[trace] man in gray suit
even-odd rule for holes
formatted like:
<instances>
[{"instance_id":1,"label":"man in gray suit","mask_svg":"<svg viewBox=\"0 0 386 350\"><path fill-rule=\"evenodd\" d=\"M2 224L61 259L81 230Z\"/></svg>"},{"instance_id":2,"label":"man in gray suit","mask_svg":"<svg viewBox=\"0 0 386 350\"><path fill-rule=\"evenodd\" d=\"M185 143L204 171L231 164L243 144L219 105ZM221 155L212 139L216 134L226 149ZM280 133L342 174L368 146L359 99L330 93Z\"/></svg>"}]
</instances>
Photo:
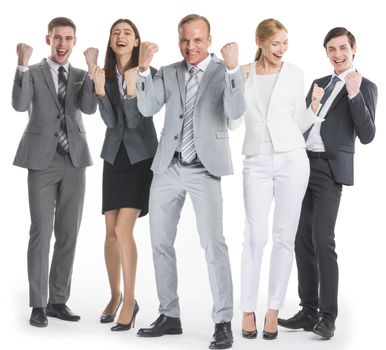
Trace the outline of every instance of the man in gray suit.
<instances>
[{"instance_id":1,"label":"man in gray suit","mask_svg":"<svg viewBox=\"0 0 386 350\"><path fill-rule=\"evenodd\" d=\"M72 67L67 61L76 42L76 26L69 18L59 17L53 19L48 25L48 32L46 42L51 48L51 55L39 63L28 67L28 63L32 53L32 48L26 44L17 44L18 65L15 76L12 95L12 105L16 111L23 112L28 110L29 120L19 145L13 164L28 169L28 190L31 221L28 251L28 270L31 313L30 324L37 327L47 327L47 315L70 321L78 321L80 317L72 313L66 304L70 294L71 278L77 236L81 220L85 187L85 168L92 163L80 112L91 114L96 111L97 102L90 79L85 71ZM48 281L50 239L53 227L56 239ZM87 59L87 52L85 52L90 70L96 62Z\"/></svg>"},{"instance_id":2,"label":"man in gray suit","mask_svg":"<svg viewBox=\"0 0 386 350\"><path fill-rule=\"evenodd\" d=\"M137 82L137 96L139 109L144 116L151 116L156 113L166 104L165 121L156 155L152 167L154 174L151 190L149 210L152 247L158 294L160 304L159 309L160 315L150 328L139 329L138 335L144 337L154 337L169 334L181 334L180 311L177 290L177 273L174 245L177 225L187 192L190 196L194 207L201 244L205 251L212 294L214 303L212 317L215 324L215 334L209 348L228 348L232 346L233 340L231 321L233 314L233 302L231 272L227 248L223 234L222 221L222 201L220 176L232 174L231 154L228 141L227 118L238 119L245 110L242 73L238 67L238 53L237 44L231 42L222 48L223 62L207 52L211 42L210 25L207 18L194 14L183 17L178 26L180 52L185 60L161 68L152 80L149 68L152 57L158 49L157 45L149 42L142 44L139 63L139 74Z\"/></svg>"}]
</instances>

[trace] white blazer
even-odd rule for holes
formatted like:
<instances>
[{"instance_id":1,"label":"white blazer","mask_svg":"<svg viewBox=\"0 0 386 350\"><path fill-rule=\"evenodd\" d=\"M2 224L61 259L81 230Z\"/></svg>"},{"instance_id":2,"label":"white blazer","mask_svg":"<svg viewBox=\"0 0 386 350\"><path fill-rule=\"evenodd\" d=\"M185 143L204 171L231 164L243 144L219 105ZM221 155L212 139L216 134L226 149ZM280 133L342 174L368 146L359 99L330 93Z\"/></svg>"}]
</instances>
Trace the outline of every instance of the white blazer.
<instances>
[{"instance_id":1,"label":"white blazer","mask_svg":"<svg viewBox=\"0 0 386 350\"><path fill-rule=\"evenodd\" d=\"M306 147L303 134L315 121L315 116L310 108L306 109L304 94L304 75L302 70L298 67L289 63L284 62L280 71L273 89L268 108L267 115L262 115L257 105L257 101L256 96L259 92L255 82L255 62L252 62L249 76L245 82L245 94L246 110L241 120L229 120L228 127L232 130L240 126L243 118L245 125L245 136L242 153L246 155L256 155L260 153L264 135L265 123L269 131L273 146L275 152L283 152Z\"/></svg>"}]
</instances>

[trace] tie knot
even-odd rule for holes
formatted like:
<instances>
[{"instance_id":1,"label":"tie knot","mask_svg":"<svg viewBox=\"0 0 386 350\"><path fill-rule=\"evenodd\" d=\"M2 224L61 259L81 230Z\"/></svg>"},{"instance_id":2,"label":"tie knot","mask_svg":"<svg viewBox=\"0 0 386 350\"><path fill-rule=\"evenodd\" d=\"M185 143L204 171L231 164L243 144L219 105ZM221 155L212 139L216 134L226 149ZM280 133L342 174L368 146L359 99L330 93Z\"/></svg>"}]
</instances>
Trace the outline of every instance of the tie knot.
<instances>
[{"instance_id":1,"label":"tie knot","mask_svg":"<svg viewBox=\"0 0 386 350\"><path fill-rule=\"evenodd\" d=\"M331 81L330 85L335 86L337 82L341 81L339 77L335 75L334 75Z\"/></svg>"},{"instance_id":2,"label":"tie knot","mask_svg":"<svg viewBox=\"0 0 386 350\"><path fill-rule=\"evenodd\" d=\"M196 66L192 66L189 70L190 76L192 76L196 74L198 72L199 68Z\"/></svg>"},{"instance_id":3,"label":"tie knot","mask_svg":"<svg viewBox=\"0 0 386 350\"><path fill-rule=\"evenodd\" d=\"M59 73L63 73L66 72L65 68L62 66L61 65L58 69Z\"/></svg>"}]
</instances>

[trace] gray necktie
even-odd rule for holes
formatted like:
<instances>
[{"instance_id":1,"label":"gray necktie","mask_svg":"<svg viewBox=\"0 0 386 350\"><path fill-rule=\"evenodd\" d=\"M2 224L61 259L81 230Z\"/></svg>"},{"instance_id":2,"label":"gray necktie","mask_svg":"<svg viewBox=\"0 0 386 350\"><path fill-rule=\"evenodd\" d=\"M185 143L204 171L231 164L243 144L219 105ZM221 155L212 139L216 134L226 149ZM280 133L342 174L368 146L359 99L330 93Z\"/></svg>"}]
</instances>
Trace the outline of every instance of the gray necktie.
<instances>
[{"instance_id":1,"label":"gray necktie","mask_svg":"<svg viewBox=\"0 0 386 350\"><path fill-rule=\"evenodd\" d=\"M330 96L334 89L337 83L337 82L341 81L335 74L330 82L330 83L324 90L324 94L320 102L323 106L327 100Z\"/></svg>"},{"instance_id":2,"label":"gray necktie","mask_svg":"<svg viewBox=\"0 0 386 350\"><path fill-rule=\"evenodd\" d=\"M195 102L197 94L198 88L198 79L197 74L199 70L196 66L192 66L189 72L190 75L186 85L185 107L183 128L181 150L181 157L184 162L189 163L195 159L196 155L196 151L194 143L193 124L193 118Z\"/></svg>"},{"instance_id":3,"label":"gray necktie","mask_svg":"<svg viewBox=\"0 0 386 350\"><path fill-rule=\"evenodd\" d=\"M58 70L58 98L60 105L61 122L60 127L58 138L58 150L65 153L69 152L68 138L67 137L65 117L65 102L67 83L67 79L65 75L65 68L61 65Z\"/></svg>"}]
</instances>

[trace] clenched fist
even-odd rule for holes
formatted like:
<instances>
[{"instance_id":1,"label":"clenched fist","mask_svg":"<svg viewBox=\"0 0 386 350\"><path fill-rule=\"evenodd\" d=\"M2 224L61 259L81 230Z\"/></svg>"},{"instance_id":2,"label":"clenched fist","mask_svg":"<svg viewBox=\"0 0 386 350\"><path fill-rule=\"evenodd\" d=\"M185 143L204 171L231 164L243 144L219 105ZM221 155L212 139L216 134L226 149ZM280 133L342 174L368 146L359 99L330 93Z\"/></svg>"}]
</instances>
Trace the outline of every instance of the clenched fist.
<instances>
[{"instance_id":1,"label":"clenched fist","mask_svg":"<svg viewBox=\"0 0 386 350\"><path fill-rule=\"evenodd\" d=\"M315 83L313 87L312 95L311 100L311 108L315 115L317 113L319 106L321 100L324 95L324 89L320 87Z\"/></svg>"},{"instance_id":2,"label":"clenched fist","mask_svg":"<svg viewBox=\"0 0 386 350\"><path fill-rule=\"evenodd\" d=\"M222 57L223 55L224 62L228 69L231 70L237 67L238 65L238 46L236 42L232 42L225 44L221 50Z\"/></svg>"},{"instance_id":3,"label":"clenched fist","mask_svg":"<svg viewBox=\"0 0 386 350\"><path fill-rule=\"evenodd\" d=\"M159 49L157 44L150 42L142 42L140 47L139 62L139 70L142 72L146 71L149 67L152 59L154 55Z\"/></svg>"},{"instance_id":4,"label":"clenched fist","mask_svg":"<svg viewBox=\"0 0 386 350\"><path fill-rule=\"evenodd\" d=\"M93 72L93 68L97 65L97 62L99 51L97 48L93 48L91 47L87 49L83 52L83 53L85 57L88 68L89 73L91 73Z\"/></svg>"},{"instance_id":5,"label":"clenched fist","mask_svg":"<svg viewBox=\"0 0 386 350\"><path fill-rule=\"evenodd\" d=\"M33 51L32 47L24 43L18 43L16 49L17 54L18 58L18 65L25 67L29 66L28 65L28 63Z\"/></svg>"}]
</instances>

